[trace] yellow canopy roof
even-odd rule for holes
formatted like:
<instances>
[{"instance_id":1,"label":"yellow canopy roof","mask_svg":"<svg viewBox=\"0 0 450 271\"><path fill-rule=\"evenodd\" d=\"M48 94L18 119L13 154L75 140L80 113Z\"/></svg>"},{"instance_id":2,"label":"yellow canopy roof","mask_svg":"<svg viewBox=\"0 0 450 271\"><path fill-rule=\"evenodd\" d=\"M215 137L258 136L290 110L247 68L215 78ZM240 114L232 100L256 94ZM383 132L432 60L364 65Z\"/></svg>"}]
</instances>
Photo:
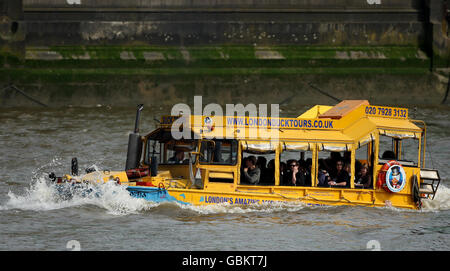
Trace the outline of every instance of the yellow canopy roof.
<instances>
[{"instance_id":1,"label":"yellow canopy roof","mask_svg":"<svg viewBox=\"0 0 450 271\"><path fill-rule=\"evenodd\" d=\"M296 118L302 118L309 119L318 118L319 115L323 114L333 107L333 106L320 105L316 105L305 112Z\"/></svg>"},{"instance_id":2,"label":"yellow canopy roof","mask_svg":"<svg viewBox=\"0 0 450 271\"><path fill-rule=\"evenodd\" d=\"M369 120L375 124L377 128L379 128L389 130L400 130L415 132L421 132L422 130L412 122L410 120L406 119L395 119L391 118L375 117L369 117Z\"/></svg>"},{"instance_id":3,"label":"yellow canopy roof","mask_svg":"<svg viewBox=\"0 0 450 271\"><path fill-rule=\"evenodd\" d=\"M367 101L344 101L335 106L316 105L296 118L247 117L243 116L215 116L187 115L178 120L178 116L162 117L161 125L167 132L176 120L179 128L181 122L190 129L192 134L201 138L224 138L244 140L266 140L285 142L289 141L296 142L313 142L340 144L344 144L343 147L348 148L347 144L357 144L361 146L366 144L374 139L376 133L399 138L417 138L421 136L421 129L408 119L408 109L370 105ZM327 118L325 113L332 109L340 114L338 118ZM301 146L289 145L285 148L304 148Z\"/></svg>"}]
</instances>

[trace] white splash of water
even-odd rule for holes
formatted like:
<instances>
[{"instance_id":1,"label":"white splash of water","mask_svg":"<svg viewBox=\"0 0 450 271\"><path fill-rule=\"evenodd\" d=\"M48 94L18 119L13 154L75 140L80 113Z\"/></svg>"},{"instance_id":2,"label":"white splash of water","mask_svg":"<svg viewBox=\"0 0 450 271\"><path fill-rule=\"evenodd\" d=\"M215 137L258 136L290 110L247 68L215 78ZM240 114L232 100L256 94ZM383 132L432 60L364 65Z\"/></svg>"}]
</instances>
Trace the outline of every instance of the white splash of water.
<instances>
[{"instance_id":1,"label":"white splash of water","mask_svg":"<svg viewBox=\"0 0 450 271\"><path fill-rule=\"evenodd\" d=\"M124 186L117 185L113 182L109 182L99 185L90 185L83 188L82 191L73 191L69 186L65 187L71 193L70 197L66 198L59 193L55 184L48 182L43 176L31 184L29 188L26 187L24 195L17 195L10 191L8 194L9 200L2 206L0 206L0 210L8 210L12 209L38 211L45 211L87 205L93 205L107 210L109 214L118 215L124 215L136 213L154 208L160 204L149 202L143 199L138 199L131 196Z\"/></svg>"},{"instance_id":2,"label":"white splash of water","mask_svg":"<svg viewBox=\"0 0 450 271\"><path fill-rule=\"evenodd\" d=\"M69 207L79 205L72 202L59 202L55 200L55 196L54 191L51 186L48 185L43 178L31 183L30 187L25 189L25 193L22 195L17 195L10 191L8 193L9 199L3 207L5 209L36 210L34 211L51 210Z\"/></svg>"},{"instance_id":3,"label":"white splash of water","mask_svg":"<svg viewBox=\"0 0 450 271\"><path fill-rule=\"evenodd\" d=\"M116 215L123 215L139 213L143 211L146 211L159 206L159 203L151 202L145 200L132 197L127 190L125 186L120 186L113 182L108 182L98 186L96 186L97 192L100 196L91 197L93 201L93 203L99 207L107 209L109 213Z\"/></svg>"},{"instance_id":4,"label":"white splash of water","mask_svg":"<svg viewBox=\"0 0 450 271\"><path fill-rule=\"evenodd\" d=\"M450 210L450 188L446 187L445 185L441 183L433 200L425 199L422 200L423 205L422 210L425 211L437 211Z\"/></svg>"}]
</instances>

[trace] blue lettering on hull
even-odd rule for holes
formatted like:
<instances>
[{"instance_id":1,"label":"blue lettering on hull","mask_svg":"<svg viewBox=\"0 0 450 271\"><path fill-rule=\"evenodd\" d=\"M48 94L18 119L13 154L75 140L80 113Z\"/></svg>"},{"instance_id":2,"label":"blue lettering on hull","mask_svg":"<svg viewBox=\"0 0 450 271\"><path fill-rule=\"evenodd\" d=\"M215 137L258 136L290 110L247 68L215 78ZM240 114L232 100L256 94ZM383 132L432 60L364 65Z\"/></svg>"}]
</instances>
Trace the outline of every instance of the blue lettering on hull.
<instances>
[{"instance_id":1,"label":"blue lettering on hull","mask_svg":"<svg viewBox=\"0 0 450 271\"><path fill-rule=\"evenodd\" d=\"M136 198L142 198L148 201L155 202L177 202L183 204L190 204L185 202L178 200L174 197L170 195L166 189L153 187L138 187L130 186L126 188L129 191L130 195Z\"/></svg>"},{"instance_id":2,"label":"blue lettering on hull","mask_svg":"<svg viewBox=\"0 0 450 271\"><path fill-rule=\"evenodd\" d=\"M181 201L170 195L166 189L159 188L153 187L130 187L126 187L130 194L130 195L136 198L142 198L148 201L160 203L161 202L176 202L182 204L190 204L190 203ZM237 197L233 197L213 196L205 195L201 196L199 202L204 202L208 204L216 204L227 203L231 205L242 205L263 204L267 203L272 204L276 202L281 203L287 203L290 201L276 200L265 200L246 198ZM307 203L306 206L321 206L324 204L317 204ZM185 199L187 197L183 194L179 195Z\"/></svg>"}]
</instances>

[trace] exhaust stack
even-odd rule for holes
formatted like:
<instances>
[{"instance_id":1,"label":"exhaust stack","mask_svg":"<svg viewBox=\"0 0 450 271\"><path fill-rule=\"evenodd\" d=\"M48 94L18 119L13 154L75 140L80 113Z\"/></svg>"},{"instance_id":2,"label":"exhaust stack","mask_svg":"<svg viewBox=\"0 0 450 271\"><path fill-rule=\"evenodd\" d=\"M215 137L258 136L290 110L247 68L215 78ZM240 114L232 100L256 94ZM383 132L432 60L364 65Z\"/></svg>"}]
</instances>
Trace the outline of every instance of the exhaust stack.
<instances>
[{"instance_id":1,"label":"exhaust stack","mask_svg":"<svg viewBox=\"0 0 450 271\"><path fill-rule=\"evenodd\" d=\"M137 107L136 117L135 124L134 132L129 135L128 149L127 153L127 157L125 169L126 170L138 168L141 159L142 149L142 141L139 132L139 126L140 114L143 109L143 104L139 104Z\"/></svg>"}]
</instances>

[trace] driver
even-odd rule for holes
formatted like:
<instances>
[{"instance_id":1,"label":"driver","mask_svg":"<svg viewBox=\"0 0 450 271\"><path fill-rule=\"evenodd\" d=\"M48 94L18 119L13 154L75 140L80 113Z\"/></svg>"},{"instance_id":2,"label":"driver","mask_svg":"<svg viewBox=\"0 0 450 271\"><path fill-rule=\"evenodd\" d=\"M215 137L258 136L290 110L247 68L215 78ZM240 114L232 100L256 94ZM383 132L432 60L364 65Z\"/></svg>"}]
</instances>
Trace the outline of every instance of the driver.
<instances>
[{"instance_id":1,"label":"driver","mask_svg":"<svg viewBox=\"0 0 450 271\"><path fill-rule=\"evenodd\" d=\"M184 152L179 150L177 150L174 155L174 156L169 159L168 162L170 164L179 164L183 162L184 156Z\"/></svg>"}]
</instances>

